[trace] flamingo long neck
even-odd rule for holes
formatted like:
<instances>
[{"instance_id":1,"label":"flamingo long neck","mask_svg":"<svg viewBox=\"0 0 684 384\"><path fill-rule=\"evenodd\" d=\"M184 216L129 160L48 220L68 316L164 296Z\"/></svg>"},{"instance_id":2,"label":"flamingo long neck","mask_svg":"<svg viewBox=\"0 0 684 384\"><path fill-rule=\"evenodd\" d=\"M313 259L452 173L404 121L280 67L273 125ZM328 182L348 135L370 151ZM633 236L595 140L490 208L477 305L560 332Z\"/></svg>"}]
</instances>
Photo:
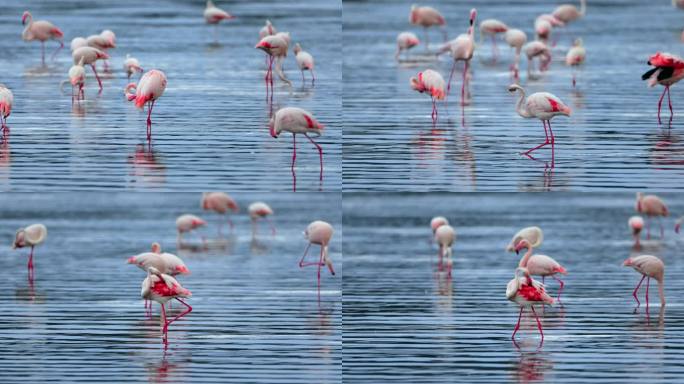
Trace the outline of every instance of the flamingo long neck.
<instances>
[{"instance_id":1,"label":"flamingo long neck","mask_svg":"<svg viewBox=\"0 0 684 384\"><path fill-rule=\"evenodd\" d=\"M533 251L533 247L530 245L527 250L527 251L520 261L518 267L526 268L530 257L532 256Z\"/></svg>"},{"instance_id":2,"label":"flamingo long neck","mask_svg":"<svg viewBox=\"0 0 684 384\"><path fill-rule=\"evenodd\" d=\"M586 0L580 0L580 13L583 17L585 15L586 11Z\"/></svg>"},{"instance_id":3,"label":"flamingo long neck","mask_svg":"<svg viewBox=\"0 0 684 384\"><path fill-rule=\"evenodd\" d=\"M28 14L26 18L27 20L26 25L22 33L22 37L25 38L27 38L30 33L33 21L32 16L31 14Z\"/></svg>"},{"instance_id":4,"label":"flamingo long neck","mask_svg":"<svg viewBox=\"0 0 684 384\"><path fill-rule=\"evenodd\" d=\"M525 100L525 93L524 89L517 89L520 93L519 99L517 103L516 109L518 114L523 117L527 118L532 117L532 115L527 109L524 104Z\"/></svg>"}]
</instances>

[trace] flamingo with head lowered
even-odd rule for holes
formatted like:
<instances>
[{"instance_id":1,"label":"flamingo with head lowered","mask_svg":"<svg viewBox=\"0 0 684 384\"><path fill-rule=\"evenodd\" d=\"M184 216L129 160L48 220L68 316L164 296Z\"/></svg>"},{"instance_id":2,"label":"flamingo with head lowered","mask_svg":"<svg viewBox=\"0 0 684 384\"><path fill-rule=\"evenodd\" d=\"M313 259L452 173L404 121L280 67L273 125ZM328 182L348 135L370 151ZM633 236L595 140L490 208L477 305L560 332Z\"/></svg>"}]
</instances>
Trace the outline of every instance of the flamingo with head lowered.
<instances>
[{"instance_id":1,"label":"flamingo with head lowered","mask_svg":"<svg viewBox=\"0 0 684 384\"><path fill-rule=\"evenodd\" d=\"M293 175L296 158L296 134L303 134L317 149L319 153L320 167L319 179L323 181L323 151L320 145L311 138L310 134L320 136L324 129L324 125L317 121L315 117L309 112L303 109L295 107L286 107L278 110L269 122L269 129L272 137L277 138L283 131L292 133L293 137L293 153L291 167Z\"/></svg>"},{"instance_id":2,"label":"flamingo with head lowered","mask_svg":"<svg viewBox=\"0 0 684 384\"><path fill-rule=\"evenodd\" d=\"M95 64L99 60L105 60L109 58L108 54L94 47L85 46L76 49L72 53L73 64L76 64L81 62L85 65L90 65L96 78L98 82L100 93L103 89L101 80L97 72Z\"/></svg>"},{"instance_id":3,"label":"flamingo with head lowered","mask_svg":"<svg viewBox=\"0 0 684 384\"><path fill-rule=\"evenodd\" d=\"M64 47L63 38L63 32L53 24L47 21L43 20L34 21L30 11L25 11L22 16L22 23L25 27L22 33L22 39L25 41L30 41L37 40L41 42L42 54L42 63L45 64L45 42L48 40L55 40L59 42L60 46L52 55L52 60L59 50Z\"/></svg>"},{"instance_id":4,"label":"flamingo with head lowered","mask_svg":"<svg viewBox=\"0 0 684 384\"><path fill-rule=\"evenodd\" d=\"M444 39L446 42L447 33L445 29L446 24L446 20L440 12L434 8L427 6L422 6L412 5L409 16L409 20L410 24L422 26L424 28L425 36L425 43L426 51L429 51L429 41L428 28L435 26L441 27L442 29Z\"/></svg>"},{"instance_id":5,"label":"flamingo with head lowered","mask_svg":"<svg viewBox=\"0 0 684 384\"><path fill-rule=\"evenodd\" d=\"M431 96L432 104L432 115L433 124L437 122L438 114L436 104L436 100L443 100L446 96L444 79L439 73L430 69L428 69L411 78L410 81L411 88L421 93L426 93Z\"/></svg>"},{"instance_id":6,"label":"flamingo with head lowered","mask_svg":"<svg viewBox=\"0 0 684 384\"><path fill-rule=\"evenodd\" d=\"M29 247L31 248L28 261L28 277L30 282L32 282L34 277L33 255L35 246L42 244L45 240L47 236L47 229L45 225L41 224L35 224L22 228L21 228L16 231L15 238L12 248L14 249L19 248Z\"/></svg>"},{"instance_id":7,"label":"flamingo with head lowered","mask_svg":"<svg viewBox=\"0 0 684 384\"><path fill-rule=\"evenodd\" d=\"M5 86L4 84L0 84L0 122L2 129L3 136L6 136L9 132L9 128L6 123L6 119L11 113L12 108L13 104L13 94L10 89Z\"/></svg>"},{"instance_id":8,"label":"flamingo with head lowered","mask_svg":"<svg viewBox=\"0 0 684 384\"><path fill-rule=\"evenodd\" d=\"M151 114L156 100L163 95L164 92L167 85L167 79L165 73L159 70L154 69L145 73L141 78L138 84L130 83L125 88L124 92L129 101L135 101L135 106L141 110L146 104L148 108L147 127L147 138L149 142L151 140L152 128ZM135 93L128 92L135 89Z\"/></svg>"},{"instance_id":9,"label":"flamingo with head lowered","mask_svg":"<svg viewBox=\"0 0 684 384\"><path fill-rule=\"evenodd\" d=\"M670 118L669 122L671 125L674 115L670 95L670 86L684 78L684 59L678 56L671 54L658 52L650 57L647 64L656 67L642 74L642 80L648 80L648 86L652 87L659 83L665 87L658 103L658 123L662 124L660 116L661 106L666 92L668 96L668 103L670 111Z\"/></svg>"},{"instance_id":10,"label":"flamingo with head lowered","mask_svg":"<svg viewBox=\"0 0 684 384\"><path fill-rule=\"evenodd\" d=\"M335 273L332 262L329 255L329 244L334 231L332 225L324 221L317 220L309 224L305 230L304 235L309 242L302 257L299 262L299 267L302 268L308 266L318 266L317 283L319 298L320 301L320 288L321 268L326 265L331 273L334 277ZM304 262L310 247L313 243L320 246L320 256L318 262Z\"/></svg>"},{"instance_id":11,"label":"flamingo with head lowered","mask_svg":"<svg viewBox=\"0 0 684 384\"><path fill-rule=\"evenodd\" d=\"M657 280L658 285L661 307L665 307L664 284L664 272L665 266L661 259L655 256L647 255L639 255L641 256L631 257L624 261L623 266L627 266L632 268L639 273L642 274L642 278L633 292L633 296L637 302L637 309L640 305L637 295L638 291L644 279L647 279L646 290L646 310L648 313L649 305L649 294L648 296L650 279L653 278Z\"/></svg>"},{"instance_id":12,"label":"flamingo with head lowered","mask_svg":"<svg viewBox=\"0 0 684 384\"><path fill-rule=\"evenodd\" d=\"M545 255L537 254L533 255L533 247L527 239L523 239L517 243L515 250L517 254L521 249L527 249L527 251L520 261L518 267L525 268L527 269L530 275L542 276L543 280L547 276L551 276L560 283L557 299L560 303L560 297L565 283L555 275L560 274L567 275L567 270L551 257Z\"/></svg>"},{"instance_id":13,"label":"flamingo with head lowered","mask_svg":"<svg viewBox=\"0 0 684 384\"><path fill-rule=\"evenodd\" d=\"M69 70L68 75L69 79L64 80L60 83L60 87L63 91L63 87L66 83L70 83L72 88L72 100L77 99L79 100L84 99L84 90L86 73L83 65L84 59L82 56L78 63L73 65Z\"/></svg>"}]
</instances>

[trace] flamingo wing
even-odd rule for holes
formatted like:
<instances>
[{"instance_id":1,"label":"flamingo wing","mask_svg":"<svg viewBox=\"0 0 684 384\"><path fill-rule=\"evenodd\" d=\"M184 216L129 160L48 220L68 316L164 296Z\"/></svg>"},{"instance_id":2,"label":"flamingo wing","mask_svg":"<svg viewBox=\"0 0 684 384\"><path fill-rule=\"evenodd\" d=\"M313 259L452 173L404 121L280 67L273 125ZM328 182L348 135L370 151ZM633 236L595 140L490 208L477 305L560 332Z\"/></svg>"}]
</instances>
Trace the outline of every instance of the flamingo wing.
<instances>
[{"instance_id":1,"label":"flamingo wing","mask_svg":"<svg viewBox=\"0 0 684 384\"><path fill-rule=\"evenodd\" d=\"M672 54L666 53L662 53L658 52L650 57L648 63L653 66L658 67L670 67L675 69L679 69L684 68L684 59L678 56Z\"/></svg>"}]
</instances>

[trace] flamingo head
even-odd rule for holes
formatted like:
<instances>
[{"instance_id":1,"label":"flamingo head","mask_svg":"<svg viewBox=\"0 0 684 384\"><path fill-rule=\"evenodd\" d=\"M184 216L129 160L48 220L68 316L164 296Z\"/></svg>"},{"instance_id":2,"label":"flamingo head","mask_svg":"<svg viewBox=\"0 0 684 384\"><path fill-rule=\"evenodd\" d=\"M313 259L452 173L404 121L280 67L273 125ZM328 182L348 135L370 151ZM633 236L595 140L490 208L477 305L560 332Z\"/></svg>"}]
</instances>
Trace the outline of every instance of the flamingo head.
<instances>
[{"instance_id":1,"label":"flamingo head","mask_svg":"<svg viewBox=\"0 0 684 384\"><path fill-rule=\"evenodd\" d=\"M132 256L128 258L127 261L128 264L137 264L137 256Z\"/></svg>"},{"instance_id":2,"label":"flamingo head","mask_svg":"<svg viewBox=\"0 0 684 384\"><path fill-rule=\"evenodd\" d=\"M23 15L22 16L22 25L24 25L26 24L26 20L31 17L31 15L29 11L24 11Z\"/></svg>"},{"instance_id":3,"label":"flamingo head","mask_svg":"<svg viewBox=\"0 0 684 384\"><path fill-rule=\"evenodd\" d=\"M109 59L110 57L107 53L100 51L98 51L97 54L97 58L100 59Z\"/></svg>"},{"instance_id":4,"label":"flamingo head","mask_svg":"<svg viewBox=\"0 0 684 384\"><path fill-rule=\"evenodd\" d=\"M634 234L637 234L643 229L644 223L643 219L639 216L633 216L629 219L628 223L631 229L633 230Z\"/></svg>"},{"instance_id":5,"label":"flamingo head","mask_svg":"<svg viewBox=\"0 0 684 384\"><path fill-rule=\"evenodd\" d=\"M523 91L524 89L520 85L516 84L512 84L508 87L508 91L512 93L517 92L515 91L519 90Z\"/></svg>"},{"instance_id":6,"label":"flamingo head","mask_svg":"<svg viewBox=\"0 0 684 384\"><path fill-rule=\"evenodd\" d=\"M293 51L295 54L296 56L300 51L301 53L302 49L299 43L296 43L294 49L293 47Z\"/></svg>"},{"instance_id":7,"label":"flamingo head","mask_svg":"<svg viewBox=\"0 0 684 384\"><path fill-rule=\"evenodd\" d=\"M151 252L156 253L161 253L161 245L159 243L155 242L151 244Z\"/></svg>"},{"instance_id":8,"label":"flamingo head","mask_svg":"<svg viewBox=\"0 0 684 384\"><path fill-rule=\"evenodd\" d=\"M278 126L277 128L275 125L275 120L272 118L269 122L269 131L270 133L273 138L278 138L279 135L281 131Z\"/></svg>"},{"instance_id":9,"label":"flamingo head","mask_svg":"<svg viewBox=\"0 0 684 384\"><path fill-rule=\"evenodd\" d=\"M12 248L12 249L21 248L25 247L26 246L25 239L25 232L23 227L16 231L15 238Z\"/></svg>"},{"instance_id":10,"label":"flamingo head","mask_svg":"<svg viewBox=\"0 0 684 384\"><path fill-rule=\"evenodd\" d=\"M204 220L200 219L195 219L192 221L192 225L194 229L195 228L206 225L206 223Z\"/></svg>"},{"instance_id":11,"label":"flamingo head","mask_svg":"<svg viewBox=\"0 0 684 384\"><path fill-rule=\"evenodd\" d=\"M411 77L410 82L411 88L421 93L425 92L426 89L425 88L424 84L416 77Z\"/></svg>"},{"instance_id":12,"label":"flamingo head","mask_svg":"<svg viewBox=\"0 0 684 384\"><path fill-rule=\"evenodd\" d=\"M177 265L175 268L175 272L177 272L179 274L188 275L190 274L190 270L184 265Z\"/></svg>"},{"instance_id":13,"label":"flamingo head","mask_svg":"<svg viewBox=\"0 0 684 384\"><path fill-rule=\"evenodd\" d=\"M575 40L573 45L576 46L581 46L583 45L583 41L582 38L579 38L575 39Z\"/></svg>"},{"instance_id":14,"label":"flamingo head","mask_svg":"<svg viewBox=\"0 0 684 384\"><path fill-rule=\"evenodd\" d=\"M527 239L522 239L516 244L515 249L516 254L519 254L520 250L525 249L530 249L531 245Z\"/></svg>"},{"instance_id":15,"label":"flamingo head","mask_svg":"<svg viewBox=\"0 0 684 384\"><path fill-rule=\"evenodd\" d=\"M474 25L477 14L477 12L475 8L472 8L470 12L470 25L471 27Z\"/></svg>"},{"instance_id":16,"label":"flamingo head","mask_svg":"<svg viewBox=\"0 0 684 384\"><path fill-rule=\"evenodd\" d=\"M76 86L84 83L85 77L83 74L79 74L79 75L71 77L70 80L70 84L71 82L72 86Z\"/></svg>"},{"instance_id":17,"label":"flamingo head","mask_svg":"<svg viewBox=\"0 0 684 384\"><path fill-rule=\"evenodd\" d=\"M623 262L623 266L631 266L633 265L633 261L631 257L627 259Z\"/></svg>"},{"instance_id":18,"label":"flamingo head","mask_svg":"<svg viewBox=\"0 0 684 384\"><path fill-rule=\"evenodd\" d=\"M268 52L273 48L272 44L271 44L267 41L261 40L255 47L256 49L260 49L266 52Z\"/></svg>"}]
</instances>

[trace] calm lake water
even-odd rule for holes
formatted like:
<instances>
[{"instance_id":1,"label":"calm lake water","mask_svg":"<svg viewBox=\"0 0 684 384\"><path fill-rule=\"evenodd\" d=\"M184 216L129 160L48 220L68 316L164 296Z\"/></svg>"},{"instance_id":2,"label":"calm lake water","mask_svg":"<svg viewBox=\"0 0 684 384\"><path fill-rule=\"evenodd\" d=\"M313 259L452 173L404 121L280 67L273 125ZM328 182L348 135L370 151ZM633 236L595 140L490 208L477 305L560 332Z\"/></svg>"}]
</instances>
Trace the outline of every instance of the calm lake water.
<instances>
[{"instance_id":1,"label":"calm lake water","mask_svg":"<svg viewBox=\"0 0 684 384\"><path fill-rule=\"evenodd\" d=\"M649 316L644 312L643 287L641 292L642 308L635 314L632 293L641 276L620 264L633 252L627 220L633 213L634 195L630 194L558 194L397 194L345 196L343 208L345 230L344 329L343 373L346 381L358 383L398 382L642 382L679 383L684 376L683 352L684 306L680 293L684 291L684 264L681 259L684 239L673 232L673 218L667 218L665 239L646 241L641 252L659 256L666 264L665 291L668 306L660 319L656 284L651 282L651 307ZM509 339L518 317L518 307L506 299L505 290L520 257L503 251L513 235L521 228L536 224L543 228L545 237L539 252L553 257L569 270L562 299L564 305L546 309L542 318L545 334L544 346L538 350L539 337L533 318L526 318L517 337L520 350ZM445 215L458 232L454 252L453 278L451 282L436 271L437 249L430 241L429 221L435 215ZM680 196L663 194L674 215L684 213L684 199ZM554 280L546 279L550 292L555 295L558 285Z\"/></svg>"},{"instance_id":2,"label":"calm lake water","mask_svg":"<svg viewBox=\"0 0 684 384\"><path fill-rule=\"evenodd\" d=\"M573 109L573 116L553 119L553 128L557 138L555 169L550 171L550 150L537 151L536 162L518 154L544 141L541 121L520 118L515 112L515 98L506 89L512 81L507 70L513 54L499 36L500 62L492 66L490 40L478 46L473 60L472 103L463 109L459 106L461 62L457 70L448 108L440 105L440 122L432 127L430 98L409 88L409 78L430 67L448 77L452 61L448 56L435 61L399 65L393 60L397 34L408 29L424 39L423 29L409 26L408 17L411 1L345 1L343 18L344 38L344 184L346 190L428 191L521 191L540 190L585 191L649 187L658 190L681 190L684 186L684 112L684 94L678 85L672 88L675 116L671 131L658 126L656 112L662 86L650 89L639 78L648 68L646 62L650 54L660 51L684 54L684 47L680 41L684 12L673 8L669 1L648 2L633 0L589 1L587 15L561 32L554 50L551 69L538 81L527 81L525 59L521 67L521 83L529 92L546 91L554 93ZM534 20L538 14L551 12L560 1L476 1L464 2L436 0L423 4L435 6L446 16L450 39L467 31L469 8L478 8L478 22L487 18L498 18L512 27L523 29L531 40ZM587 62L579 74L576 90L571 85L572 71L561 62L574 37L583 38L587 51ZM429 34L433 49L442 39L436 29ZM415 58L425 51L422 45L411 50Z\"/></svg>"},{"instance_id":3,"label":"calm lake water","mask_svg":"<svg viewBox=\"0 0 684 384\"><path fill-rule=\"evenodd\" d=\"M270 112L284 106L297 106L311 111L328 128L318 140L325 152L324 182L319 184L318 151L305 140L298 140L297 190L341 190L341 1L309 0L293 3L258 1L220 1L216 2L238 18L219 26L219 44L214 44L214 30L201 18L206 1L47 1L21 2L1 1L0 30L3 46L1 81L14 92L15 104L8 122L12 132L8 144L0 147L0 190L100 190L104 189L194 191L230 186L231 190L265 191L292 190L291 164L292 135L282 135L277 141L269 135L267 125ZM267 17L279 30L291 32L293 43L298 42L316 58L316 87L302 87L300 73L291 53L285 64L286 73L295 82L292 88L277 85L272 108L266 104L264 80L264 53L254 47ZM117 34L117 48L110 51L113 73L103 75L104 90L100 96L90 67L87 72L85 103L72 105L70 95L61 94L59 87L72 63L68 45L72 38L100 33L106 27ZM146 115L124 100L123 91L127 81L122 65L127 53L139 59L144 69L162 69L168 77L167 90L154 106L152 148L146 148ZM26 43L21 40L21 14L28 8L37 20L48 19L64 31L67 47L46 67L41 67L40 42ZM51 53L57 43L49 42L47 54Z\"/></svg>"},{"instance_id":4,"label":"calm lake water","mask_svg":"<svg viewBox=\"0 0 684 384\"><path fill-rule=\"evenodd\" d=\"M234 194L244 213L234 219L236 227L231 235L226 225L223 239L217 236L218 217L199 211L199 194L99 193L35 195L3 194L1 240L3 266L0 270L3 315L0 319L0 381L4 383L61 381L112 382L234 382L238 383L285 382L339 383L341 379L342 326L341 321L342 235L340 195L322 194ZM139 291L145 273L125 261L128 257L148 249L152 241L160 242L163 248L182 257L193 274L177 279L194 294L187 302L194 308L192 312L170 326L168 351L164 351L160 336L157 303L153 319L146 318ZM307 243L301 234L309 222L316 219L328 220L336 229L330 248L338 276L322 275L321 302L317 302L316 273L314 268L300 269L297 264ZM28 285L26 266L28 249L10 251L15 229L36 222L42 222L48 226L48 240L35 251L35 283ZM210 225L198 231L208 238L209 250L201 250L198 235L186 237L194 249L176 250L175 217L183 213L200 214ZM255 240L251 239L249 220L245 213L247 204L257 199L272 205L277 233L273 237L265 226ZM172 309L178 311L180 306L177 302Z\"/></svg>"}]
</instances>

